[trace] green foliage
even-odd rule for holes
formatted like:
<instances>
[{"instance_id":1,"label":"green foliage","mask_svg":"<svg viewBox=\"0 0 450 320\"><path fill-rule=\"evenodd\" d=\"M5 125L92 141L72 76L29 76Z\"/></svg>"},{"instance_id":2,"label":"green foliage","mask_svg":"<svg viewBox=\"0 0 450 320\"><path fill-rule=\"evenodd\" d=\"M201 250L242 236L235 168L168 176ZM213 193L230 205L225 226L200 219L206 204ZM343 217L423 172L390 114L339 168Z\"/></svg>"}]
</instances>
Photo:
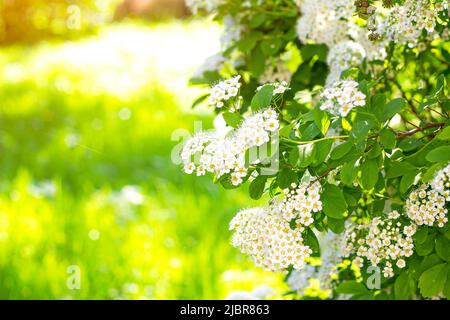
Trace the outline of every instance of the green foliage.
<instances>
[{"instance_id":1,"label":"green foliage","mask_svg":"<svg viewBox=\"0 0 450 320\"><path fill-rule=\"evenodd\" d=\"M283 198L290 186L302 182L319 181L321 208L312 214L314 222L302 229L302 235L316 257L321 250L312 232L320 233L330 231L337 234L352 234L357 225L385 219L391 213L399 213L398 233L403 233L403 224L418 227L414 236L413 252L400 261L397 253L392 253L398 263L391 263L388 255L372 263L365 252L350 253L340 266L333 283L331 297L335 298L340 294L349 294L356 299L409 299L439 297L448 297L450 289L448 266L450 255L449 224L435 221L420 221L412 216L425 210L424 206L410 207L411 198L416 190L424 190L423 199L434 195L429 184L437 173L450 164L450 98L449 81L450 45L448 39L448 9L443 9L436 21L434 40L428 41L429 34L424 29L417 43L389 42L386 35L377 35L367 21L374 14L366 1L356 1L354 5L359 18L356 22L357 26L367 28L374 47L385 43L386 56L370 60L369 54L346 70L340 70L340 80L329 84L328 72L333 66L329 58L330 48L323 44L314 44L296 37L296 17L301 15L293 1L274 1L253 6L256 2L250 1L246 8L239 2L227 1L218 8L215 18L219 20L228 14L233 14L242 31L239 40L233 41L222 54L230 64L216 71L224 78L237 74L242 75L242 106L248 106L238 110L239 116L228 115L229 110L214 110L223 113L226 121L231 127L236 127L238 118L270 108L277 112L279 124L279 171L263 176L261 171L268 164L262 163L252 164L249 191L251 199L260 199L266 192L273 198ZM262 76L272 61L284 61L292 73L288 91L275 95L275 84L262 84ZM386 266L379 289L370 289L365 285L370 276L366 269L372 264ZM350 83L364 99L348 110L349 98L343 93L341 103L335 96L345 83ZM450 200L445 196L442 212L447 216ZM404 1L381 1L387 9L395 3L404 4ZM294 217L290 228L297 228ZM358 258L365 262L362 268L358 262ZM240 63L233 64L237 55ZM379 1L369 2L380 6Z\"/></svg>"},{"instance_id":2,"label":"green foliage","mask_svg":"<svg viewBox=\"0 0 450 320\"><path fill-rule=\"evenodd\" d=\"M20 77L11 79L7 73L0 72L0 256L0 299L224 299L231 290L252 289L260 283L279 283L278 277L258 270L248 270L252 263L243 259L229 245L229 233L223 226L228 223L235 211L251 203L244 192L234 191L225 194L208 179L196 179L185 176L171 161L172 148L179 142L171 140L172 132L181 128L192 131L192 125L198 116L187 110L185 102L193 96L192 92L178 91L178 96L160 84L168 80L155 70L158 66L142 51L145 47L140 36L163 37L173 41L198 36L198 30L208 29L209 25L196 23L153 28L123 25L106 30L104 36L70 43L70 55L61 61L54 58L67 51L65 44L46 44L35 47L26 46L3 49L0 55L1 65L20 71ZM126 76L133 80L124 97L121 82L110 82L115 86L98 89L101 79L115 80L109 72ZM81 268L81 290L70 290L66 284L70 264ZM137 42L133 47L129 41L126 51L128 59L123 59L121 35L137 34ZM124 187L132 185L144 198L136 203L131 203ZM149 42L156 57L168 55L157 41ZM206 126L211 126L212 118L208 115L201 118ZM109 66L104 56L115 57L113 66ZM80 50L89 53L88 57L79 55ZM95 54L87 49L95 47Z\"/></svg>"}]
</instances>

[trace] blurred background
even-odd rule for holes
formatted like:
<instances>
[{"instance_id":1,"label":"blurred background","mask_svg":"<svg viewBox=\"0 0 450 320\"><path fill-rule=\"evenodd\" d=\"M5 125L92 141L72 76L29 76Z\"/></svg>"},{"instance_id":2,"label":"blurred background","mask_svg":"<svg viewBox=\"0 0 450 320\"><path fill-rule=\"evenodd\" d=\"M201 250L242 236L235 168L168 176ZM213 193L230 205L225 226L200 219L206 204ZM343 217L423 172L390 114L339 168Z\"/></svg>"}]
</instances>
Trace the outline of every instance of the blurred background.
<instances>
[{"instance_id":1,"label":"blurred background","mask_svg":"<svg viewBox=\"0 0 450 320\"><path fill-rule=\"evenodd\" d=\"M178 142L170 139L175 129L183 128L192 132L195 120L202 119L204 128L212 127L213 113L203 107L191 109L191 103L203 90L187 86L190 75L209 56L219 50L220 26L207 19L201 20L191 17L182 0L0 0L0 299L221 299L240 290L252 290L263 284L283 290L281 277L252 268L252 263L229 244L228 222L240 208L256 205L243 190L226 191L211 183L210 177L197 178L186 175L171 160L172 149ZM74 269L79 277L79 289L73 286Z\"/></svg>"}]
</instances>

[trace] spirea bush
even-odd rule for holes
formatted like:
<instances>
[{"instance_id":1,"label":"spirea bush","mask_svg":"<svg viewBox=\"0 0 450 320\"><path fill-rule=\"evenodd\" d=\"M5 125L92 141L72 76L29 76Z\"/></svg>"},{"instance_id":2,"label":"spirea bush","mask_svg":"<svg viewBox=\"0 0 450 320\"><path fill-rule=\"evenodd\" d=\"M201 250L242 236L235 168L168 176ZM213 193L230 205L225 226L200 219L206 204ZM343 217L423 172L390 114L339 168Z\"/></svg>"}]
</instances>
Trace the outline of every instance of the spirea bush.
<instances>
[{"instance_id":1,"label":"spirea bush","mask_svg":"<svg viewBox=\"0 0 450 320\"><path fill-rule=\"evenodd\" d=\"M269 199L266 205L242 210L231 220L232 244L264 269L284 273L291 290L286 297L305 298L321 290L321 297L367 299L450 298L450 225L447 220L450 197L450 125L449 75L450 55L448 2L444 0L388 0L380 1L358 0L214 0L189 0L188 4L196 15L211 15L224 26L221 51L208 59L192 78L192 83L209 87L209 92L197 99L194 106L205 101L226 125L226 129L196 133L186 143L182 151L182 160L186 174L207 175L226 189L246 187L252 199Z\"/></svg>"}]
</instances>

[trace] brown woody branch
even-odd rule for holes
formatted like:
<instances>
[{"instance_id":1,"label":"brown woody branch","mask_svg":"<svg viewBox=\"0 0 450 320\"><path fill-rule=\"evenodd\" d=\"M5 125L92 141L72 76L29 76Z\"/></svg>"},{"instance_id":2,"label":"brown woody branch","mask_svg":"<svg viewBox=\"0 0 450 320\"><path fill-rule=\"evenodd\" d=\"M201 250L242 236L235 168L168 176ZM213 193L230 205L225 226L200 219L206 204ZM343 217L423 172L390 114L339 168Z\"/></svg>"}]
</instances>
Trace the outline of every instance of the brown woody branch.
<instances>
[{"instance_id":1,"label":"brown woody branch","mask_svg":"<svg viewBox=\"0 0 450 320\"><path fill-rule=\"evenodd\" d=\"M442 122L438 123L430 123L422 127L417 128L412 130L400 133L397 134L397 139L405 138L406 137L411 136L419 132L422 132L428 129L434 128L438 128L440 129L446 124Z\"/></svg>"}]
</instances>

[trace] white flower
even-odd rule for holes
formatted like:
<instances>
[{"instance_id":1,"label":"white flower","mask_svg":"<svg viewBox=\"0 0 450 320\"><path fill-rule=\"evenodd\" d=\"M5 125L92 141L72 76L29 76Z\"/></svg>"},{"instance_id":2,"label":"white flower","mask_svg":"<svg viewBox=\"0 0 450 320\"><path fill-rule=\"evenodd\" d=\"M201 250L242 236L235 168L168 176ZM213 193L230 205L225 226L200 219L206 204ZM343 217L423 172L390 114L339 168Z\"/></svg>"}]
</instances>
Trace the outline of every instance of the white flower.
<instances>
[{"instance_id":1,"label":"white flower","mask_svg":"<svg viewBox=\"0 0 450 320\"><path fill-rule=\"evenodd\" d=\"M331 86L327 88L322 92L321 96L324 100L320 108L321 110L325 110L334 115L344 117L348 115L353 108L357 106L361 106L365 105L365 100L366 96L358 90L358 83L353 80L345 80L341 81L337 81Z\"/></svg>"},{"instance_id":2,"label":"white flower","mask_svg":"<svg viewBox=\"0 0 450 320\"><path fill-rule=\"evenodd\" d=\"M435 33L436 19L440 11L444 10L447 6L445 2L440 2L441 4L432 6L429 0L407 0L401 5L395 5L383 21L380 30L382 34L390 40L400 44L407 44L411 47L417 46L417 45L422 37L422 31L425 29L429 36L431 36Z\"/></svg>"},{"instance_id":3,"label":"white flower","mask_svg":"<svg viewBox=\"0 0 450 320\"><path fill-rule=\"evenodd\" d=\"M353 260L353 264L357 266L363 266L366 259L370 265L377 266L383 266L383 273L384 277L390 277L394 276L394 271L392 267L394 263L400 268L404 268L406 264L404 259L411 256L413 252L412 250L414 246L412 237L417 227L413 224L406 225L400 219L400 215L396 210L387 215L387 218L378 217L374 218L369 222L350 227L346 232L347 246L345 250L345 255L349 257L356 254L358 256Z\"/></svg>"},{"instance_id":4,"label":"white flower","mask_svg":"<svg viewBox=\"0 0 450 320\"><path fill-rule=\"evenodd\" d=\"M210 95L208 101L210 105L219 108L223 107L225 102L238 95L239 89L241 85L239 81L240 79L240 75L233 77L233 78L221 81L213 87L212 87L210 91Z\"/></svg>"},{"instance_id":5,"label":"white flower","mask_svg":"<svg viewBox=\"0 0 450 320\"><path fill-rule=\"evenodd\" d=\"M362 62L366 54L364 48L359 44L353 41L343 41L331 47L328 54L327 58L327 62L329 66L330 70L329 74L326 80L327 85L330 85L339 80L342 72L352 67L359 66Z\"/></svg>"},{"instance_id":6,"label":"white flower","mask_svg":"<svg viewBox=\"0 0 450 320\"><path fill-rule=\"evenodd\" d=\"M230 47L233 43L239 40L240 40L241 36L243 30L242 27L236 20L232 15L227 15L223 18L222 23L224 29L223 33L220 38L220 41L224 50L225 50Z\"/></svg>"},{"instance_id":7,"label":"white flower","mask_svg":"<svg viewBox=\"0 0 450 320\"><path fill-rule=\"evenodd\" d=\"M199 68L194 72L193 76L196 77L201 77L206 72L211 72L218 71L223 67L224 63L226 60L222 53L220 52L219 52L207 58Z\"/></svg>"},{"instance_id":8,"label":"white flower","mask_svg":"<svg viewBox=\"0 0 450 320\"><path fill-rule=\"evenodd\" d=\"M230 223L230 230L234 231L232 242L233 246L238 247L242 252L251 256L256 265L272 271L284 271L290 266L298 270L304 266L312 251L303 241L302 233L307 225L302 223L303 218L307 218L308 224L314 221L313 217L312 204L322 205L319 194L321 184L304 182L294 189L286 189L283 198L276 199L267 207L241 210Z\"/></svg>"},{"instance_id":9,"label":"white flower","mask_svg":"<svg viewBox=\"0 0 450 320\"><path fill-rule=\"evenodd\" d=\"M437 191L440 195L444 197L446 201L450 201L450 165L449 163L446 167L440 170L435 174L434 178L431 183L432 188Z\"/></svg>"},{"instance_id":10,"label":"white flower","mask_svg":"<svg viewBox=\"0 0 450 320\"><path fill-rule=\"evenodd\" d=\"M225 0L186 0L186 6L190 9L193 14L196 14L200 12L210 13L216 10L217 10L218 6L222 4Z\"/></svg>"},{"instance_id":11,"label":"white flower","mask_svg":"<svg viewBox=\"0 0 450 320\"><path fill-rule=\"evenodd\" d=\"M278 114L274 110L269 108L253 115L245 119L239 128L228 133L225 137L221 136L215 132L200 132L188 140L183 147L181 154L185 172L191 174L195 171L197 175L203 175L209 172L214 174L218 179L226 174L230 174L230 182L236 186L241 184L248 173L245 158L246 151L251 148L260 146L270 141L272 133L277 131L279 127Z\"/></svg>"},{"instance_id":12,"label":"white flower","mask_svg":"<svg viewBox=\"0 0 450 320\"><path fill-rule=\"evenodd\" d=\"M353 0L338 0L334 1L324 0L305 0L298 3L301 15L297 23L297 33L300 40L304 43L312 42L318 44L322 43L331 47L335 44L348 39L349 28L350 23L346 20L352 16L354 11Z\"/></svg>"},{"instance_id":13,"label":"white flower","mask_svg":"<svg viewBox=\"0 0 450 320\"><path fill-rule=\"evenodd\" d=\"M292 73L285 63L281 58L278 58L273 60L268 60L265 71L260 77L259 81L261 84L272 83L278 83L282 82L287 83L291 81Z\"/></svg>"},{"instance_id":14,"label":"white flower","mask_svg":"<svg viewBox=\"0 0 450 320\"><path fill-rule=\"evenodd\" d=\"M261 90L263 87L268 86L273 86L274 90L273 89L273 94L283 94L285 91L290 90L288 83L283 81L283 82L266 83L266 84L260 86L255 90L257 91Z\"/></svg>"},{"instance_id":15,"label":"white flower","mask_svg":"<svg viewBox=\"0 0 450 320\"><path fill-rule=\"evenodd\" d=\"M356 258L352 260L352 264L356 267L358 268L362 268L364 264L364 260L360 257L356 257Z\"/></svg>"},{"instance_id":16,"label":"white flower","mask_svg":"<svg viewBox=\"0 0 450 320\"><path fill-rule=\"evenodd\" d=\"M418 225L423 225L443 227L448 221L447 215L448 211L446 207L446 198L438 191L440 186L439 182L442 175L441 171L437 173L436 177L431 184L427 184L421 185L418 189L411 192L406 202L405 207L407 216Z\"/></svg>"},{"instance_id":17,"label":"white flower","mask_svg":"<svg viewBox=\"0 0 450 320\"><path fill-rule=\"evenodd\" d=\"M397 267L402 268L404 268L406 265L406 263L404 259L398 259L396 263Z\"/></svg>"}]
</instances>

